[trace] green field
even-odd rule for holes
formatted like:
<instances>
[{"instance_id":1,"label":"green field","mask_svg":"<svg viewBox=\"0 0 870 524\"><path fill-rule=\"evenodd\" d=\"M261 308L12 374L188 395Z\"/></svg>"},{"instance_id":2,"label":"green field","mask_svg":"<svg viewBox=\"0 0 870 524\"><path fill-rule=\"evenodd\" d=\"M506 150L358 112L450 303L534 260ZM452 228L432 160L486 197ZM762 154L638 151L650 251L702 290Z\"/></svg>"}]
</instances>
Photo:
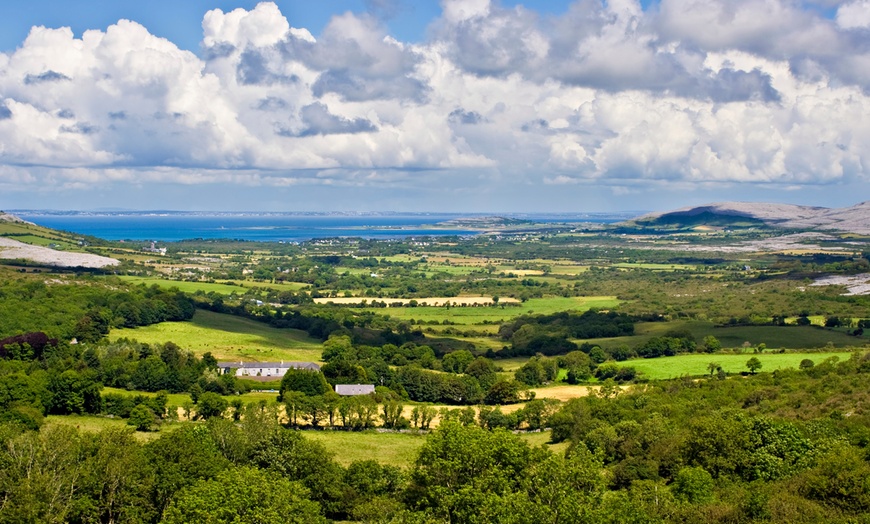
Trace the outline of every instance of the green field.
<instances>
[{"instance_id":1,"label":"green field","mask_svg":"<svg viewBox=\"0 0 870 524\"><path fill-rule=\"evenodd\" d=\"M611 267L630 269L646 269L656 271L689 271L696 270L697 266L692 265L678 264L645 263L644 263L614 263Z\"/></svg>"},{"instance_id":2,"label":"green field","mask_svg":"<svg viewBox=\"0 0 870 524\"><path fill-rule=\"evenodd\" d=\"M133 339L150 344L172 342L199 355L210 351L218 360L233 361L268 361L289 360L317 362L321 357L321 343L300 330L274 328L262 323L238 317L201 310L197 310L192 320L185 322L165 322L148 326L130 329L113 329L108 336L111 341L121 338Z\"/></svg>"},{"instance_id":3,"label":"green field","mask_svg":"<svg viewBox=\"0 0 870 524\"><path fill-rule=\"evenodd\" d=\"M550 444L551 431L547 430L548 431L530 432L519 433L518 436L525 441L532 447L538 447L543 446L550 451L559 454L564 454L569 446L568 440L558 444Z\"/></svg>"},{"instance_id":4,"label":"green field","mask_svg":"<svg viewBox=\"0 0 870 524\"><path fill-rule=\"evenodd\" d=\"M276 402L277 393L271 392L255 392L247 393L241 396L231 395L222 396L225 400L230 401L236 398L240 398L245 404L258 402L262 400L269 402ZM140 391L132 391L118 388L104 387L100 394L117 394L129 396L135 396L142 395L148 397L154 397L156 393ZM172 406L181 406L186 402L192 401L189 393L167 393L167 405Z\"/></svg>"},{"instance_id":5,"label":"green field","mask_svg":"<svg viewBox=\"0 0 870 524\"><path fill-rule=\"evenodd\" d=\"M233 284L198 282L179 281L156 278L129 276L120 276L119 278L125 282L135 285L144 285L149 287L153 285L167 289L172 288L176 288L180 291L187 293L195 293L199 291L206 293L213 292L228 295L233 293L242 294L246 292L245 288L241 286Z\"/></svg>"},{"instance_id":6,"label":"green field","mask_svg":"<svg viewBox=\"0 0 870 524\"><path fill-rule=\"evenodd\" d=\"M193 282L172 280L150 277L126 276L119 276L123 281L135 285L142 284L148 286L156 285L164 289L176 288L183 292L194 293L201 291L205 293L213 292L226 295L234 293L241 295L254 288L266 288L281 291L295 291L307 287L307 284L299 283L269 283L251 282L233 283L227 282L223 283L217 282Z\"/></svg>"},{"instance_id":7,"label":"green field","mask_svg":"<svg viewBox=\"0 0 870 524\"><path fill-rule=\"evenodd\" d=\"M341 464L346 466L355 461L373 459L384 464L407 468L412 466L419 450L425 442L426 435L417 433L399 433L367 431L363 432L327 431L306 431L302 434L307 438L321 443L331 452L335 454L335 459ZM530 433L519 433L520 437L534 447L543 445L553 452L562 453L567 449L567 443L549 445L550 431Z\"/></svg>"},{"instance_id":8,"label":"green field","mask_svg":"<svg viewBox=\"0 0 870 524\"><path fill-rule=\"evenodd\" d=\"M425 442L425 435L412 433L393 433L370 431L359 432L337 431L306 431L302 434L307 438L322 443L340 464L346 466L355 461L374 459L381 463L401 467L410 467L413 463L419 450Z\"/></svg>"},{"instance_id":9,"label":"green field","mask_svg":"<svg viewBox=\"0 0 870 524\"><path fill-rule=\"evenodd\" d=\"M180 427L182 423L165 423L158 427L156 431L142 432L134 432L134 429L128 425L126 419L103 417L105 416L83 415L48 415L45 419L45 426L69 426L74 427L83 432L96 433L110 428L123 429L127 429L135 434L136 439L143 442L153 440L159 437L161 432L171 431Z\"/></svg>"},{"instance_id":10,"label":"green field","mask_svg":"<svg viewBox=\"0 0 870 524\"><path fill-rule=\"evenodd\" d=\"M850 358L851 353L845 352L794 352L778 354L729 354L725 353L705 354L690 354L650 359L635 359L619 363L620 366L628 366L633 367L647 378L653 380L667 379L685 376L709 375L708 364L713 363L720 365L725 372L733 374L747 371L746 362L751 358L756 356L762 364L761 372L769 372L779 369L792 368L797 369L802 359L809 359L818 364L831 357L837 357L842 361Z\"/></svg>"},{"instance_id":11,"label":"green field","mask_svg":"<svg viewBox=\"0 0 870 524\"><path fill-rule=\"evenodd\" d=\"M699 344L708 334L716 337L724 348L736 348L743 347L747 341L753 347L763 342L769 349L781 348L790 349L817 349L827 347L829 343L836 347L861 347L867 343L868 338L851 336L843 332L809 326L751 326L715 327L712 322L700 321L673 321L671 322L637 323L634 336L613 338L589 339L588 342L606 347L615 347L623 344L634 347L655 336L663 336L668 332L674 330L688 330ZM579 340L576 342L585 342L588 340Z\"/></svg>"},{"instance_id":12,"label":"green field","mask_svg":"<svg viewBox=\"0 0 870 524\"><path fill-rule=\"evenodd\" d=\"M470 325L487 323L500 323L525 314L550 314L567 310L584 311L593 308L607 309L617 306L620 301L612 296L598 296L596 297L557 297L533 298L517 305L508 305L504 307L452 307L448 309L444 307L410 307L377 309L380 313L388 315L393 318L426 322L449 320L460 325Z\"/></svg>"}]
</instances>

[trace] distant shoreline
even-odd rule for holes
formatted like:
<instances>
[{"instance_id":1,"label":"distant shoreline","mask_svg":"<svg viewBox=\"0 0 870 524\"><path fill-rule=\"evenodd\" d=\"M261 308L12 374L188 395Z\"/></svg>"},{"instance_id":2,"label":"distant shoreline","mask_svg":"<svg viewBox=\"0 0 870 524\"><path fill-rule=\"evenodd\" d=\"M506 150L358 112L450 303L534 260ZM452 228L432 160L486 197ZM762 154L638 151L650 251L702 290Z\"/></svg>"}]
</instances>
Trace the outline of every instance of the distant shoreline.
<instances>
[{"instance_id":1,"label":"distant shoreline","mask_svg":"<svg viewBox=\"0 0 870 524\"><path fill-rule=\"evenodd\" d=\"M546 215L516 215L500 217L484 214L473 216L466 214L398 213L360 214L268 213L223 213L154 211L144 212L91 212L10 210L12 214L41 226L114 241L120 240L170 242L198 239L207 240L233 240L290 243L329 238L400 239L419 237L441 237L474 235L488 233L506 234L538 231L564 225L587 223L607 224L626 219L621 215L606 214Z\"/></svg>"}]
</instances>

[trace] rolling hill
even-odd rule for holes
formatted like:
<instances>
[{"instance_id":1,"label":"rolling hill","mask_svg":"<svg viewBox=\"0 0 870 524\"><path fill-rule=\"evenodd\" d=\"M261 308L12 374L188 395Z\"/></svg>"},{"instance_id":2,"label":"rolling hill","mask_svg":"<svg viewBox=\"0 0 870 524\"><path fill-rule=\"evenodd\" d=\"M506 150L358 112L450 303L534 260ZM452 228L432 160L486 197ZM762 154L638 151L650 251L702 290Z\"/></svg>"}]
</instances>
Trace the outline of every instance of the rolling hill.
<instances>
[{"instance_id":1,"label":"rolling hill","mask_svg":"<svg viewBox=\"0 0 870 524\"><path fill-rule=\"evenodd\" d=\"M770 203L725 202L682 208L667 212L646 214L624 224L640 227L669 228L707 226L720 227L744 227L763 226L786 229L849 232L864 235L870 235L870 201L845 208L829 208Z\"/></svg>"}]
</instances>

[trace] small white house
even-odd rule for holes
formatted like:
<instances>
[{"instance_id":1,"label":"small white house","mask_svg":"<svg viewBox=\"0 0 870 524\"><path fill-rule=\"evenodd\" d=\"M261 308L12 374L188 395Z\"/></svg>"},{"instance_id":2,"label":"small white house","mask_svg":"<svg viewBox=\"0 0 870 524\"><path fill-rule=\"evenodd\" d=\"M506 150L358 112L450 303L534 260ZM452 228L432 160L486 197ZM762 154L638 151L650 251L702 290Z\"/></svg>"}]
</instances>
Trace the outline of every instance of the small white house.
<instances>
[{"instance_id":1,"label":"small white house","mask_svg":"<svg viewBox=\"0 0 870 524\"><path fill-rule=\"evenodd\" d=\"M267 377L282 378L289 369L301 369L313 371L320 371L320 366L312 362L286 361L276 362L238 362L221 362L217 364L223 374L227 374L232 373L235 369L235 377Z\"/></svg>"},{"instance_id":2,"label":"small white house","mask_svg":"<svg viewBox=\"0 0 870 524\"><path fill-rule=\"evenodd\" d=\"M335 387L335 392L341 396L354 396L371 394L375 392L375 386L370 384L337 384Z\"/></svg>"}]
</instances>

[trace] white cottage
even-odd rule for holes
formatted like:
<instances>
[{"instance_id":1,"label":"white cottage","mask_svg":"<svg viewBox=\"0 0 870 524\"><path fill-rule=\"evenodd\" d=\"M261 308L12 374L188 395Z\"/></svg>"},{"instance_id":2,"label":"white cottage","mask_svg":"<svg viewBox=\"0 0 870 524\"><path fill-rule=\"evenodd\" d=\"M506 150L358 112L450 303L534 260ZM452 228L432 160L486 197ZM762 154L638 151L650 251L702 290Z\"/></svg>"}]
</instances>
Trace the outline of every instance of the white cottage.
<instances>
[{"instance_id":1,"label":"white cottage","mask_svg":"<svg viewBox=\"0 0 870 524\"><path fill-rule=\"evenodd\" d=\"M313 371L320 371L320 366L312 362L286 361L275 362L238 362L221 362L217 364L223 374L229 374L234 372L235 376L248 378L263 377L282 378L289 369L301 369Z\"/></svg>"}]
</instances>

